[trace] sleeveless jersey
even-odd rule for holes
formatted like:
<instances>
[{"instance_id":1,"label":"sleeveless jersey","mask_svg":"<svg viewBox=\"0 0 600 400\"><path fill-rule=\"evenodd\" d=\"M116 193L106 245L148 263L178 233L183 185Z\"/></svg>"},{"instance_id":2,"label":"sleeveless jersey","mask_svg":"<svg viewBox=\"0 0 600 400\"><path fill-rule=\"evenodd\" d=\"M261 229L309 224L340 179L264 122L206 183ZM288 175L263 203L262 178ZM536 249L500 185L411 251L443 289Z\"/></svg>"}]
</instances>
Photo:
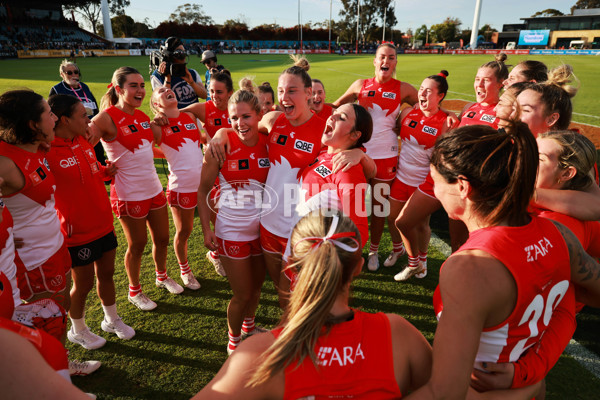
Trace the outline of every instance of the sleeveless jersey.
<instances>
[{"instance_id":1,"label":"sleeveless jersey","mask_svg":"<svg viewBox=\"0 0 600 400\"><path fill-rule=\"evenodd\" d=\"M162 131L162 135L160 147L165 155L169 165L169 181L168 185L170 190L182 193L186 193L197 192L200 182L200 178L203 156L200 145L200 136L198 128L195 121L188 115L181 112L178 118L170 118L168 125L161 127Z\"/></svg>"},{"instance_id":2,"label":"sleeveless jersey","mask_svg":"<svg viewBox=\"0 0 600 400\"><path fill-rule=\"evenodd\" d=\"M401 89L401 82L394 79L382 84L378 83L375 78L371 78L364 81L358 96L358 103L367 109L371 115L373 120L373 130L371 139L364 146L368 155L374 159L384 159L398 156L398 136L393 130L396 125L396 121L400 113L400 109L402 100Z\"/></svg>"},{"instance_id":3,"label":"sleeveless jersey","mask_svg":"<svg viewBox=\"0 0 600 400\"><path fill-rule=\"evenodd\" d=\"M16 279L17 267L15 263L15 251L13 231L13 220L11 215L0 198L0 205L2 216L2 220L0 223L0 271L4 273L11 284L14 306L21 304L20 293Z\"/></svg>"},{"instance_id":4,"label":"sleeveless jersey","mask_svg":"<svg viewBox=\"0 0 600 400\"><path fill-rule=\"evenodd\" d=\"M270 232L278 236L288 238L292 228L291 223L298 215L296 208L299 201L299 180L303 169L316 160L322 146L321 141L326 122L314 115L307 122L300 126L292 126L283 113L277 119L268 136L268 144L269 160L271 165L266 184L269 189L275 192L276 196L271 197L269 204L265 203L264 207L270 207L272 211L261 215L261 225Z\"/></svg>"},{"instance_id":5,"label":"sleeveless jersey","mask_svg":"<svg viewBox=\"0 0 600 400\"><path fill-rule=\"evenodd\" d=\"M154 137L151 129L148 116L139 110L135 110L133 115L128 114L112 105L106 110L117 128L117 137L110 141L101 140L109 160L117 165L118 171L112 182L118 199L124 201L140 201L153 198L163 190L155 169L153 152L152 150Z\"/></svg>"},{"instance_id":6,"label":"sleeveless jersey","mask_svg":"<svg viewBox=\"0 0 600 400\"><path fill-rule=\"evenodd\" d=\"M267 147L267 137L259 133L259 142L253 147L245 146L235 132L228 132L230 151L219 174L219 186L220 194L217 204L218 211L215 226L215 233L220 239L234 241L250 241L259 238L259 224L262 202L263 188L269 169L269 163Z\"/></svg>"},{"instance_id":7,"label":"sleeveless jersey","mask_svg":"<svg viewBox=\"0 0 600 400\"><path fill-rule=\"evenodd\" d=\"M231 123L228 114L228 110L219 110L215 105L212 100L208 100L205 104L205 117L204 128L207 132L210 138L214 137L217 131L222 128L231 128Z\"/></svg>"},{"instance_id":8,"label":"sleeveless jersey","mask_svg":"<svg viewBox=\"0 0 600 400\"><path fill-rule=\"evenodd\" d=\"M442 129L446 122L447 116L442 110L438 110L438 112L427 118L419 108L415 108L406 115L402 122L400 133L402 144L398 162L396 177L402 182L409 186L415 187L420 185L425 179L429 172L429 161L437 138L441 135Z\"/></svg>"},{"instance_id":9,"label":"sleeveless jersey","mask_svg":"<svg viewBox=\"0 0 600 400\"><path fill-rule=\"evenodd\" d=\"M476 362L515 362L530 347L536 344L545 332L554 311L559 307L574 317L575 298L573 288L570 284L570 263L569 252L562 236L552 222L544 218L534 216L529 224L519 227L498 226L480 229L470 233L469 239L458 251L477 249L487 252L502 263L509 270L517 285L517 301L514 309L509 317L497 326L485 328L481 335ZM434 312L439 316L443 308L438 287L434 296Z\"/></svg>"},{"instance_id":10,"label":"sleeveless jersey","mask_svg":"<svg viewBox=\"0 0 600 400\"><path fill-rule=\"evenodd\" d=\"M388 318L384 313L371 314L354 310L354 318L350 321L334 325L327 334L323 328L323 335L319 337L314 350L318 360L318 370L308 356L299 364L293 361L285 370L285 380L284 399L312 398L316 400L329 399L400 399L402 395L395 378L394 372L391 330ZM271 331L276 338L280 335L282 327Z\"/></svg>"},{"instance_id":11,"label":"sleeveless jersey","mask_svg":"<svg viewBox=\"0 0 600 400\"><path fill-rule=\"evenodd\" d=\"M361 237L360 243L364 246L367 242L369 233L367 213L365 202L366 189L368 187L361 164L357 164L346 172L338 171L334 175L332 157L336 155L323 152L318 158L317 162L305 169L302 175L302 190L304 197L301 201L300 216L306 215L311 211L320 208L339 210L352 219L359 230Z\"/></svg>"},{"instance_id":12,"label":"sleeveless jersey","mask_svg":"<svg viewBox=\"0 0 600 400\"><path fill-rule=\"evenodd\" d=\"M67 246L72 247L89 243L104 236L114 230L112 213L104 182L104 167L98 163L92 146L81 136L77 136L72 140L56 137L49 151L46 156L49 164L54 173L56 182L56 206L61 224L62 231L66 238Z\"/></svg>"},{"instance_id":13,"label":"sleeveless jersey","mask_svg":"<svg viewBox=\"0 0 600 400\"><path fill-rule=\"evenodd\" d=\"M556 221L564 225L573 232L586 252L591 256L597 259L600 258L600 222L596 221L583 221L564 214L548 210L543 210L538 213L538 216Z\"/></svg>"},{"instance_id":14,"label":"sleeveless jersey","mask_svg":"<svg viewBox=\"0 0 600 400\"><path fill-rule=\"evenodd\" d=\"M459 126L476 125L487 125L493 127L494 129L498 129L498 118L496 117L496 113L494 109L496 104L485 106L483 106L479 103L475 103L464 112L461 118Z\"/></svg>"},{"instance_id":15,"label":"sleeveless jersey","mask_svg":"<svg viewBox=\"0 0 600 400\"><path fill-rule=\"evenodd\" d=\"M54 193L56 186L54 176L49 168L48 163L41 152L33 153L7 143L0 141L0 155L10 158L16 165L24 176L25 185L19 192L3 197L4 202L12 215L14 223L14 236L24 238L23 246L19 251L20 257L26 269L30 271L40 266L63 247L64 239L60 229L60 224L55 207Z\"/></svg>"},{"instance_id":16,"label":"sleeveless jersey","mask_svg":"<svg viewBox=\"0 0 600 400\"><path fill-rule=\"evenodd\" d=\"M318 115L317 116L325 121L333 114L333 108L330 106L326 104L324 104L322 110L319 112L314 114Z\"/></svg>"}]
</instances>

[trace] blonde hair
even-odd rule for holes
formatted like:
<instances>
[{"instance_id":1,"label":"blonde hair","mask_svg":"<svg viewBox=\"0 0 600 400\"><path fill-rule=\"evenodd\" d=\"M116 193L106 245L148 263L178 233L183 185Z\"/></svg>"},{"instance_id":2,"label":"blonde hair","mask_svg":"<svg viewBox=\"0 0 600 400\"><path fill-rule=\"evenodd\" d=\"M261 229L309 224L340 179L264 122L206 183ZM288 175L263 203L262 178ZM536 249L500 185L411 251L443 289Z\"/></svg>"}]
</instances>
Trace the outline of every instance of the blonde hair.
<instances>
[{"instance_id":1,"label":"blonde hair","mask_svg":"<svg viewBox=\"0 0 600 400\"><path fill-rule=\"evenodd\" d=\"M328 318L331 309L338 295L351 281L356 267L361 257L360 235L352 220L338 211L315 210L302 218L294 228L290 239L293 265L299 272L298 279L283 319L285 326L276 340L267 351L263 354L260 365L249 381L248 386L254 386L264 383L293 362L301 363L308 356L316 366L317 360L314 350L317 341ZM333 223L337 223L334 233L354 233L354 237L341 237L334 240L357 249L353 252L345 250L331 240L323 240L329 232Z\"/></svg>"},{"instance_id":2,"label":"blonde hair","mask_svg":"<svg viewBox=\"0 0 600 400\"><path fill-rule=\"evenodd\" d=\"M73 62L68 60L69 59L63 59L59 67L59 73L61 73L61 74L65 72L66 67L71 66L76 67L78 71L79 69L79 68L76 63Z\"/></svg>"},{"instance_id":3,"label":"blonde hair","mask_svg":"<svg viewBox=\"0 0 600 400\"><path fill-rule=\"evenodd\" d=\"M302 55L293 54L289 56L295 64L283 71L281 75L288 74L294 75L299 77L302 81L305 88L312 88L312 80L308 73L310 66L308 59Z\"/></svg>"},{"instance_id":4,"label":"blonde hair","mask_svg":"<svg viewBox=\"0 0 600 400\"><path fill-rule=\"evenodd\" d=\"M247 103L258 115L261 111L261 106L256 94L252 91L242 89L237 91L229 98L228 102L228 106L233 104L242 103Z\"/></svg>"},{"instance_id":5,"label":"blonde hair","mask_svg":"<svg viewBox=\"0 0 600 400\"><path fill-rule=\"evenodd\" d=\"M498 82L502 82L508 78L509 73L508 68L505 62L507 59L507 55L504 53L500 53L495 55L495 60L484 64L479 68L489 68L494 70L494 74Z\"/></svg>"},{"instance_id":6,"label":"blonde hair","mask_svg":"<svg viewBox=\"0 0 600 400\"><path fill-rule=\"evenodd\" d=\"M116 91L116 86L123 87L126 81L128 76L132 74L137 74L141 75L138 70L132 67L124 66L119 68L114 72L111 80L111 84L107 91L101 99L100 109L103 110L118 103L118 95Z\"/></svg>"},{"instance_id":7,"label":"blonde hair","mask_svg":"<svg viewBox=\"0 0 600 400\"><path fill-rule=\"evenodd\" d=\"M240 89L241 90L245 90L250 91L254 93L256 93L258 89L256 87L253 80L255 78L252 76L246 76L242 78L241 78L238 84Z\"/></svg>"},{"instance_id":8,"label":"blonde hair","mask_svg":"<svg viewBox=\"0 0 600 400\"><path fill-rule=\"evenodd\" d=\"M560 146L561 150L558 156L558 162L559 168L564 170L571 166L575 168L576 172L575 176L566 182L562 189L565 190L572 190L585 191L595 182L590 173L593 168L596 161L596 150L594 144L584 135L577 132L568 131L551 131L542 133L537 137L545 139L552 139Z\"/></svg>"}]
</instances>

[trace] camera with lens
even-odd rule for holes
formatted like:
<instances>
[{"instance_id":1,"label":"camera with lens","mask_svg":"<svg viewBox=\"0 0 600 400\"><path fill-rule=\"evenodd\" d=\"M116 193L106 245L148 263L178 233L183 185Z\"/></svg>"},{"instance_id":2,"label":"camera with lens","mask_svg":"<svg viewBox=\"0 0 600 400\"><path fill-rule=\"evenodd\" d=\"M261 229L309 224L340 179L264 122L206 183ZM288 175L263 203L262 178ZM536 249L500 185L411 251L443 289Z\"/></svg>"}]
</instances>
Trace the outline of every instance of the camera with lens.
<instances>
[{"instance_id":1,"label":"camera with lens","mask_svg":"<svg viewBox=\"0 0 600 400\"><path fill-rule=\"evenodd\" d=\"M171 37L166 40L164 45L157 51L153 51L150 55L150 73L158 69L162 62L166 62L165 74L174 77L182 77L186 75L186 67L187 63L175 63L175 60L185 60L187 57L187 53L183 50L175 50L182 44L181 40L175 37Z\"/></svg>"}]
</instances>

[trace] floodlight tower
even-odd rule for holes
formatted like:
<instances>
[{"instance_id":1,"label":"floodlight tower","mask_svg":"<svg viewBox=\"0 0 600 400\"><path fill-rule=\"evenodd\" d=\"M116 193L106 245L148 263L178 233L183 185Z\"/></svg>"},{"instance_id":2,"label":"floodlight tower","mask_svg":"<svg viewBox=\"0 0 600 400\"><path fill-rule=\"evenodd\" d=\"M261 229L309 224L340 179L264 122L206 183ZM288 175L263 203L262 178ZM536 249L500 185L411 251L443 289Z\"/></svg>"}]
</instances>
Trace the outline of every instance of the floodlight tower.
<instances>
[{"instance_id":1,"label":"floodlight tower","mask_svg":"<svg viewBox=\"0 0 600 400\"><path fill-rule=\"evenodd\" d=\"M475 9L472 29L470 43L470 48L474 50L477 46L477 40L479 27L479 23L481 7L482 0L476 0L476 5Z\"/></svg>"},{"instance_id":2,"label":"floodlight tower","mask_svg":"<svg viewBox=\"0 0 600 400\"><path fill-rule=\"evenodd\" d=\"M113 40L113 35L108 5L108 0L102 0L101 3L101 7L103 19L103 24L104 28L105 38L109 40Z\"/></svg>"}]
</instances>

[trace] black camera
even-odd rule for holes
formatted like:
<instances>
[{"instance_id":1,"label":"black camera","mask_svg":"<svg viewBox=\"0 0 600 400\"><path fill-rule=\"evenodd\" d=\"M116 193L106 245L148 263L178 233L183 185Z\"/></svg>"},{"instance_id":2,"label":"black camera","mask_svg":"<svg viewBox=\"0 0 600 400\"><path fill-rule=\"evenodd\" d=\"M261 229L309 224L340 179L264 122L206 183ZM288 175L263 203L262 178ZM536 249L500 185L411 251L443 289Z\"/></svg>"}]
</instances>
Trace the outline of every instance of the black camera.
<instances>
[{"instance_id":1,"label":"black camera","mask_svg":"<svg viewBox=\"0 0 600 400\"><path fill-rule=\"evenodd\" d=\"M187 53L182 50L174 50L182 44L179 38L171 37L166 40L164 45L160 47L160 50L154 51L150 54L150 74L159 67L162 62L166 63L165 73L173 77L182 77L186 75L186 67L187 63L175 63L174 60L185 60L187 57Z\"/></svg>"}]
</instances>

